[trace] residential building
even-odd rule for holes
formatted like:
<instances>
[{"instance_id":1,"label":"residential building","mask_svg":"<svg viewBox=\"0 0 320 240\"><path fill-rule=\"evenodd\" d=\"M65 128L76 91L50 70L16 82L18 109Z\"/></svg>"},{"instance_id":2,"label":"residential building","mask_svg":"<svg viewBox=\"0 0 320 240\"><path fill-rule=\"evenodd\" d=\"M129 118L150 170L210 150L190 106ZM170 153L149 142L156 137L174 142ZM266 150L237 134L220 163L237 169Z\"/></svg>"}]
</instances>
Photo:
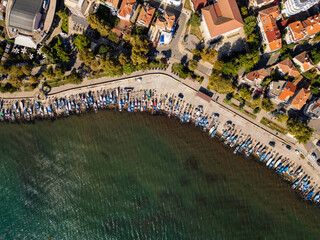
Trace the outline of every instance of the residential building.
<instances>
[{"instance_id":1,"label":"residential building","mask_svg":"<svg viewBox=\"0 0 320 240\"><path fill-rule=\"evenodd\" d=\"M316 14L316 15L310 17L303 21L303 22L305 29L306 35L309 37L314 35L320 31L320 14Z\"/></svg>"},{"instance_id":2,"label":"residential building","mask_svg":"<svg viewBox=\"0 0 320 240\"><path fill-rule=\"evenodd\" d=\"M300 110L306 103L308 99L311 94L309 90L310 89L301 88L295 95L292 99L290 106L295 109L298 110Z\"/></svg>"},{"instance_id":3,"label":"residential building","mask_svg":"<svg viewBox=\"0 0 320 240\"><path fill-rule=\"evenodd\" d=\"M174 14L167 11L164 11L162 15L158 16L155 22L154 26L160 30L163 31L167 32L171 32L173 28L175 21L175 16Z\"/></svg>"},{"instance_id":4,"label":"residential building","mask_svg":"<svg viewBox=\"0 0 320 240\"><path fill-rule=\"evenodd\" d=\"M171 42L174 29L175 21L175 15L172 13L168 11L164 11L161 15L157 17L153 23L151 25L149 30L148 35L149 40L155 44L166 45L170 43Z\"/></svg>"},{"instance_id":5,"label":"residential building","mask_svg":"<svg viewBox=\"0 0 320 240\"><path fill-rule=\"evenodd\" d=\"M116 12L118 10L119 6L120 0L104 0L103 3L105 5L109 8L112 10L110 11Z\"/></svg>"},{"instance_id":6,"label":"residential building","mask_svg":"<svg viewBox=\"0 0 320 240\"><path fill-rule=\"evenodd\" d=\"M295 85L291 82L286 82L286 85L285 86L278 97L279 100L284 102L288 102L291 97L295 94L296 90L296 85Z\"/></svg>"},{"instance_id":7,"label":"residential building","mask_svg":"<svg viewBox=\"0 0 320 240\"><path fill-rule=\"evenodd\" d=\"M143 6L138 16L136 24L140 26L147 27L147 28L149 27L156 10L155 8L150 6L151 5L147 5Z\"/></svg>"},{"instance_id":8,"label":"residential building","mask_svg":"<svg viewBox=\"0 0 320 240\"><path fill-rule=\"evenodd\" d=\"M274 2L274 0L249 0L248 8L252 8L250 9L255 10L261 8L270 4Z\"/></svg>"},{"instance_id":9,"label":"residential building","mask_svg":"<svg viewBox=\"0 0 320 240\"><path fill-rule=\"evenodd\" d=\"M206 6L207 6L208 2L208 0L189 0L191 4L191 6L193 10L193 11L197 11L201 12L199 11Z\"/></svg>"},{"instance_id":10,"label":"residential building","mask_svg":"<svg viewBox=\"0 0 320 240\"><path fill-rule=\"evenodd\" d=\"M276 66L277 69L281 75L286 76L293 77L293 78L298 76L300 74L298 70L290 59L291 58L288 58L278 63Z\"/></svg>"},{"instance_id":11,"label":"residential building","mask_svg":"<svg viewBox=\"0 0 320 240\"><path fill-rule=\"evenodd\" d=\"M95 10L96 6L95 0L65 0L64 3L68 8L71 12L73 14L84 18L86 17Z\"/></svg>"},{"instance_id":12,"label":"residential building","mask_svg":"<svg viewBox=\"0 0 320 240\"><path fill-rule=\"evenodd\" d=\"M244 83L248 85L259 89L260 87L261 89L261 84L265 77L269 75L270 74L266 71L267 70L263 68L255 71L253 71L245 75L241 80Z\"/></svg>"},{"instance_id":13,"label":"residential building","mask_svg":"<svg viewBox=\"0 0 320 240\"><path fill-rule=\"evenodd\" d=\"M278 30L277 21L281 19L282 19L282 17L278 5L259 11L258 18L259 25L261 30L261 34L263 39L263 41L266 47L265 51L267 52L271 52L276 51L280 49L282 45L281 34L279 28Z\"/></svg>"},{"instance_id":14,"label":"residential building","mask_svg":"<svg viewBox=\"0 0 320 240\"><path fill-rule=\"evenodd\" d=\"M306 115L312 119L316 119L320 118L320 99L316 99L318 100L313 101L309 104L306 107L304 112L305 114Z\"/></svg>"},{"instance_id":15,"label":"residential building","mask_svg":"<svg viewBox=\"0 0 320 240\"><path fill-rule=\"evenodd\" d=\"M286 17L289 17L300 13L306 11L310 8L320 2L318 1L320 0L286 0L288 1L284 1L283 8L283 13L287 14L286 15Z\"/></svg>"},{"instance_id":16,"label":"residential building","mask_svg":"<svg viewBox=\"0 0 320 240\"><path fill-rule=\"evenodd\" d=\"M56 0L51 0L50 2L42 0L9 0L7 5L6 12L5 24L7 33L9 38L14 38L16 43L14 44L31 48L37 48L37 44L44 40L49 32L52 24L55 13L56 7Z\"/></svg>"},{"instance_id":17,"label":"residential building","mask_svg":"<svg viewBox=\"0 0 320 240\"><path fill-rule=\"evenodd\" d=\"M281 80L277 81L272 81L269 85L269 90L268 94L271 98L278 99L279 96L283 90L287 83L288 82L284 80Z\"/></svg>"},{"instance_id":18,"label":"residential building","mask_svg":"<svg viewBox=\"0 0 320 240\"><path fill-rule=\"evenodd\" d=\"M234 0L217 0L217 3L210 5L206 7L201 9L202 15L202 19L200 27L203 36L206 42L210 41L210 40L224 36L227 36L231 34L235 34L237 32L242 28L244 24L236 1Z\"/></svg>"},{"instance_id":19,"label":"residential building","mask_svg":"<svg viewBox=\"0 0 320 240\"><path fill-rule=\"evenodd\" d=\"M166 3L175 7L179 7L180 6L182 1L180 0L162 0L160 1Z\"/></svg>"},{"instance_id":20,"label":"residential building","mask_svg":"<svg viewBox=\"0 0 320 240\"><path fill-rule=\"evenodd\" d=\"M136 0L123 0L117 13L117 16L121 19L126 21L130 21L137 7L137 3Z\"/></svg>"},{"instance_id":21,"label":"residential building","mask_svg":"<svg viewBox=\"0 0 320 240\"><path fill-rule=\"evenodd\" d=\"M317 14L303 21L297 21L289 24L287 28L288 34L287 38L287 42L290 43L294 42L295 43L303 40L309 37L313 37L316 33L320 32L320 14Z\"/></svg>"},{"instance_id":22,"label":"residential building","mask_svg":"<svg viewBox=\"0 0 320 240\"><path fill-rule=\"evenodd\" d=\"M310 57L309 56L306 51L305 51L300 54L296 56L293 58L293 62L298 66L299 66L302 73L307 71L313 68L314 68L314 64Z\"/></svg>"}]
</instances>

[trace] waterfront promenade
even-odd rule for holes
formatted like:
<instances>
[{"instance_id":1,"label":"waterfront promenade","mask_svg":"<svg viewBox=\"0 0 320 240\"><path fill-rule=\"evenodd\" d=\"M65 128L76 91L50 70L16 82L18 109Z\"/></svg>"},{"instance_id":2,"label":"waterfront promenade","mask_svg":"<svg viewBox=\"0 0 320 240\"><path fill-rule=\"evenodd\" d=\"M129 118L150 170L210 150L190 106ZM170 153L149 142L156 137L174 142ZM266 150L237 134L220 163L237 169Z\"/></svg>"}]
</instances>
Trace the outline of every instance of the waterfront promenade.
<instances>
[{"instance_id":1,"label":"waterfront promenade","mask_svg":"<svg viewBox=\"0 0 320 240\"><path fill-rule=\"evenodd\" d=\"M193 82L189 80L184 80L180 79L175 75L168 71L164 71L154 70L155 71L137 72L130 76L126 76L114 78L109 78L105 77L94 79L86 79L79 85L73 85L69 84L54 88L49 92L48 97L62 97L75 94L79 92L99 90L103 87L111 88L120 87L133 87L137 90L142 89L155 89L158 94L164 94L171 93L178 95L180 92L184 94L184 100L196 106L203 105L205 112L214 112L220 114L219 121L223 123L230 120L234 123L236 128L246 134L251 135L253 139L262 143L267 146L270 141L276 141L275 147L269 147L269 149L280 153L284 156L289 158L296 166L302 166L306 173L313 178L314 185L320 184L320 170L307 159L302 159L294 152L295 148L304 153L305 151L304 146L298 143L292 138L285 135L279 135L274 131L261 124L257 121L247 117L247 116L225 104L221 96L217 102L211 100L209 103L198 97L196 97L196 93L201 86L198 82ZM17 99L33 98L40 93L36 90L33 92L19 92L12 94L1 94L2 99L10 101ZM287 143L291 145L293 149L289 151L286 147ZM222 123L218 131L222 131L223 124ZM215 94L212 99L216 99L217 95ZM141 82L136 79L142 77ZM205 86L206 82L201 85Z\"/></svg>"}]
</instances>

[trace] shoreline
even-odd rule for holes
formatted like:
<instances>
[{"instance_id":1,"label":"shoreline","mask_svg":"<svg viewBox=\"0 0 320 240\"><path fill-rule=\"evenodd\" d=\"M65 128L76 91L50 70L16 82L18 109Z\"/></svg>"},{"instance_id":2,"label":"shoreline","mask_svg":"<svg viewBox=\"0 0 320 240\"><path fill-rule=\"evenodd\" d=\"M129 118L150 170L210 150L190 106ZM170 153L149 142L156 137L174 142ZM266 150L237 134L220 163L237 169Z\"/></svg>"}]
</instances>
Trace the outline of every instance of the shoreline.
<instances>
[{"instance_id":1,"label":"shoreline","mask_svg":"<svg viewBox=\"0 0 320 240\"><path fill-rule=\"evenodd\" d=\"M318 186L319 179L314 177L315 173L306 167L306 165L292 158L276 148L270 147L266 142L258 138L256 132L249 132L238 123L241 119L237 119L237 115L230 116L226 122L226 113L222 114L217 113L218 109L214 109L208 105L217 103L212 100L206 105L201 98L188 101L188 92L181 91L187 96L182 98L171 91L157 93L157 89L154 89L118 86L113 88L107 85L105 88L97 87L98 84L90 90L80 91L82 87L72 94L60 96L61 93L49 95L46 99L41 101L33 100L15 102L12 100L5 102L6 110L5 112L2 107L0 119L13 122L19 119L27 122L34 121L38 119L53 119L75 113L79 115L84 112L91 111L97 112L101 109L115 109L119 111L136 112L148 112L152 114L156 114L161 113L176 118L182 122L192 123L199 127L212 137L220 135L225 145L230 146L234 153L242 153L247 157L254 154L263 163L268 167L276 172L283 178L293 184L292 188L299 192L304 199L312 201L318 205L320 201L320 195ZM220 107L219 111L229 111ZM266 140L271 140L266 138L262 136ZM71 91L75 89L68 89Z\"/></svg>"}]
</instances>

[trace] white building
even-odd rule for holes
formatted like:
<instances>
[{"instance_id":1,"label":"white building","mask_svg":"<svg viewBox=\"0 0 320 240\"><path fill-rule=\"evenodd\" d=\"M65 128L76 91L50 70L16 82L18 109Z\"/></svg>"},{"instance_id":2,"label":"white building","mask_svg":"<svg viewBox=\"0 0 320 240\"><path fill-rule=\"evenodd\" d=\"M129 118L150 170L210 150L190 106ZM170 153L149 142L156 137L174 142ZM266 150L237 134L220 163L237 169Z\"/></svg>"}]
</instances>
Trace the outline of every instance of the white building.
<instances>
[{"instance_id":1,"label":"white building","mask_svg":"<svg viewBox=\"0 0 320 240\"><path fill-rule=\"evenodd\" d=\"M318 0L288 0L283 4L283 8L282 13L283 13L288 17L295 15L308 10L310 8L315 5L320 1Z\"/></svg>"},{"instance_id":2,"label":"white building","mask_svg":"<svg viewBox=\"0 0 320 240\"><path fill-rule=\"evenodd\" d=\"M181 0L162 0L162 2L164 2L173 6L177 7L181 5Z\"/></svg>"}]
</instances>

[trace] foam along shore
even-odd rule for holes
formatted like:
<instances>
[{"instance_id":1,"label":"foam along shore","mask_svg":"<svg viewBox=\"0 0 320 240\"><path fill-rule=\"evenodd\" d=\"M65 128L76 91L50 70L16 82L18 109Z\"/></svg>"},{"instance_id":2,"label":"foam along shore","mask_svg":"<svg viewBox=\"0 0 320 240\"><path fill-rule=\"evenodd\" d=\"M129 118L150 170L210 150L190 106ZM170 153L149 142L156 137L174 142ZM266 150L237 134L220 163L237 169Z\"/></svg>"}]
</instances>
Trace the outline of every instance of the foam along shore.
<instances>
[{"instance_id":1,"label":"foam along shore","mask_svg":"<svg viewBox=\"0 0 320 240\"><path fill-rule=\"evenodd\" d=\"M320 206L320 190L309 172L304 170L303 166L295 161L291 160L280 152L270 148L266 144L247 133L230 120L224 121L217 112L213 112L213 109L206 109L201 105L195 105L186 101L181 94L177 95L173 93L160 94L154 89L140 89L136 90L132 87L123 88L119 87L113 88L102 88L97 90L87 91L69 95L57 97L51 97L41 101L33 100L9 101L0 101L0 120L10 122L27 122L34 121L38 119L53 119L86 112L91 111L97 112L101 109L115 109L119 111L136 112L148 112L152 114L162 113L176 118L182 123L191 123L210 135L210 137L219 137L222 142L233 149L234 154L243 154L247 157L253 155L256 160L288 181L292 183L292 188L298 192L307 200L311 201Z\"/></svg>"}]
</instances>

